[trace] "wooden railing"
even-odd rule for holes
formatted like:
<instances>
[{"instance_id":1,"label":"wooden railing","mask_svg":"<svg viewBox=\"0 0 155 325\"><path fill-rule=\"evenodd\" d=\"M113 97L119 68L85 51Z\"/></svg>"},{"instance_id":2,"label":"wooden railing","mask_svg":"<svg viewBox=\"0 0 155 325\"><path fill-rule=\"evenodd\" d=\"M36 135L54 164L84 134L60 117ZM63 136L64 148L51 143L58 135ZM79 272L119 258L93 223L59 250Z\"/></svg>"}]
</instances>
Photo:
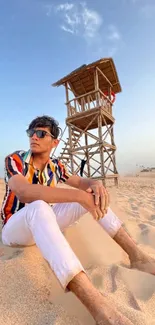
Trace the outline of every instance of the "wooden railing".
<instances>
[{"instance_id":1,"label":"wooden railing","mask_svg":"<svg viewBox=\"0 0 155 325\"><path fill-rule=\"evenodd\" d=\"M93 91L74 98L69 101L66 103L68 111L68 117L72 116L78 113L80 113L96 108L101 107L111 114L112 114L112 103L108 97L99 89L100 90L95 90Z\"/></svg>"}]
</instances>

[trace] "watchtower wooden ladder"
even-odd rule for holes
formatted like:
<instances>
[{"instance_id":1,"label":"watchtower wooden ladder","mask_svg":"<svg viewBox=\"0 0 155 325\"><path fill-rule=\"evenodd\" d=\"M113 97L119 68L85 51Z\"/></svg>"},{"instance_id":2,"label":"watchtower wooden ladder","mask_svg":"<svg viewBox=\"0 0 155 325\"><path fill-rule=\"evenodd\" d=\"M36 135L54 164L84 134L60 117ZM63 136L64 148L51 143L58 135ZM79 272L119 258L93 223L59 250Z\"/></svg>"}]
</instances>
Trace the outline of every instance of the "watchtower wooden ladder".
<instances>
[{"instance_id":1,"label":"watchtower wooden ladder","mask_svg":"<svg viewBox=\"0 0 155 325\"><path fill-rule=\"evenodd\" d=\"M117 93L121 91L121 87L118 78L114 63L112 59L102 59L89 65L85 65L74 71L69 75L58 81L54 86L64 85L66 92L66 100L67 112L66 125L68 129L68 138L65 140L62 139L64 146L58 158L65 163L73 174L81 174L84 176L102 180L105 184L107 179L114 179L115 185L118 185L118 173L116 165L116 156L115 158L116 147L114 139L114 126L115 120L112 113L113 105L113 96Z\"/></svg>"}]
</instances>

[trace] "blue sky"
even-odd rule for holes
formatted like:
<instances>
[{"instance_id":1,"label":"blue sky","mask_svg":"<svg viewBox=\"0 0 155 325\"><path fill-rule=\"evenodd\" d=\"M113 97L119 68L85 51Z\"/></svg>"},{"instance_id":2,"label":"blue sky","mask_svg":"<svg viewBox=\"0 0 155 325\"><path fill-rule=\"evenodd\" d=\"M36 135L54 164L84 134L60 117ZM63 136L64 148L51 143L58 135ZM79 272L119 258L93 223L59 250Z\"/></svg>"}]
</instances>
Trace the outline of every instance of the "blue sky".
<instances>
[{"instance_id":1,"label":"blue sky","mask_svg":"<svg viewBox=\"0 0 155 325\"><path fill-rule=\"evenodd\" d=\"M0 128L1 132L0 143L0 176L3 176L3 162L6 155L16 149L28 149L28 141L25 131L30 121L38 115L47 114L55 117L63 128L66 115L65 100L65 92L63 87L53 88L51 84L81 65L105 57L112 56L116 65L123 92L117 96L114 108L114 115L116 119L115 130L115 139L117 147L117 164L120 172L129 171L135 168L136 164L151 166L155 164L155 130L154 126L155 120L155 44L154 40L155 22L155 0L118 0L74 1L16 0L0 0Z\"/></svg>"}]
</instances>

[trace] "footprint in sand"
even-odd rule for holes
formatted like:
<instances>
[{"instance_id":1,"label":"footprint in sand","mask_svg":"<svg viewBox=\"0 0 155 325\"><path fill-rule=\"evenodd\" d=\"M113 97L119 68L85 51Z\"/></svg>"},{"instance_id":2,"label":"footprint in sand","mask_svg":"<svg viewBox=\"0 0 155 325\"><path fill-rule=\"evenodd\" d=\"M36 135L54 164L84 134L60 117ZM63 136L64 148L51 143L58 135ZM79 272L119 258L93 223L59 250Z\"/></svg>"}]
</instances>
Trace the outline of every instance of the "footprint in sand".
<instances>
[{"instance_id":1,"label":"footprint in sand","mask_svg":"<svg viewBox=\"0 0 155 325\"><path fill-rule=\"evenodd\" d=\"M134 212L138 212L138 207L132 204L131 203L131 208Z\"/></svg>"},{"instance_id":2,"label":"footprint in sand","mask_svg":"<svg viewBox=\"0 0 155 325\"><path fill-rule=\"evenodd\" d=\"M93 277L92 281L94 285L97 289L100 289L101 286L102 288L103 284L103 276L101 275L95 274Z\"/></svg>"},{"instance_id":3,"label":"footprint in sand","mask_svg":"<svg viewBox=\"0 0 155 325\"><path fill-rule=\"evenodd\" d=\"M107 294L116 292L117 290L116 275L117 277L118 266L116 265L111 265L113 266L106 267L102 269L101 270L101 274L98 274L96 273L92 275L92 282L97 289L102 291ZM106 278L106 282L105 280Z\"/></svg>"},{"instance_id":4,"label":"footprint in sand","mask_svg":"<svg viewBox=\"0 0 155 325\"><path fill-rule=\"evenodd\" d=\"M154 227L153 229L152 225L148 225L142 223L138 224L138 225L141 230L141 233L139 235L138 242L143 244L146 245L151 246L149 247L155 248L155 243L154 239L155 235Z\"/></svg>"},{"instance_id":5,"label":"footprint in sand","mask_svg":"<svg viewBox=\"0 0 155 325\"><path fill-rule=\"evenodd\" d=\"M148 224L154 227L155 227L155 215L154 214L150 216L150 221L147 222Z\"/></svg>"},{"instance_id":6,"label":"footprint in sand","mask_svg":"<svg viewBox=\"0 0 155 325\"><path fill-rule=\"evenodd\" d=\"M118 266L117 265L113 265L111 268L111 280L112 288L111 292L113 293L116 292L117 288L116 278L118 271Z\"/></svg>"},{"instance_id":7,"label":"footprint in sand","mask_svg":"<svg viewBox=\"0 0 155 325\"><path fill-rule=\"evenodd\" d=\"M136 203L137 205L137 201L135 199L131 198L130 200L129 198L130 208L131 206L132 215L134 215L136 217L140 218L139 213L139 207L137 207Z\"/></svg>"},{"instance_id":8,"label":"footprint in sand","mask_svg":"<svg viewBox=\"0 0 155 325\"><path fill-rule=\"evenodd\" d=\"M5 248L0 248L0 260L4 261L5 260L10 260L18 257L18 256L22 254L23 250L24 249L16 249L9 247L3 247Z\"/></svg>"},{"instance_id":9,"label":"footprint in sand","mask_svg":"<svg viewBox=\"0 0 155 325\"><path fill-rule=\"evenodd\" d=\"M149 245L150 241L149 237L150 231L147 225L143 224L140 224L138 225L141 230L142 230L139 236L139 242L143 243L141 244Z\"/></svg>"},{"instance_id":10,"label":"footprint in sand","mask_svg":"<svg viewBox=\"0 0 155 325\"><path fill-rule=\"evenodd\" d=\"M144 231L145 229L145 233L149 232L147 225L143 224L140 224L138 225L140 229Z\"/></svg>"},{"instance_id":11,"label":"footprint in sand","mask_svg":"<svg viewBox=\"0 0 155 325\"><path fill-rule=\"evenodd\" d=\"M151 221L148 221L147 223L152 226L155 227L155 222Z\"/></svg>"},{"instance_id":12,"label":"footprint in sand","mask_svg":"<svg viewBox=\"0 0 155 325\"><path fill-rule=\"evenodd\" d=\"M136 201L135 198L129 198L129 200L127 200L131 203L134 203Z\"/></svg>"}]
</instances>

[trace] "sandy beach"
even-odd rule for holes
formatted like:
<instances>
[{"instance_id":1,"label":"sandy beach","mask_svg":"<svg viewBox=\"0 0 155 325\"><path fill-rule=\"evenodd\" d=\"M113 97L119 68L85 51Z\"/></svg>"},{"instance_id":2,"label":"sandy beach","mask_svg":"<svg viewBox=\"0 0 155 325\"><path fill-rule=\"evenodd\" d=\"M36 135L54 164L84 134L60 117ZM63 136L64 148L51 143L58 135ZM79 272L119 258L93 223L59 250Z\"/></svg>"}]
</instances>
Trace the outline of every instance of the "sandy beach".
<instances>
[{"instance_id":1,"label":"sandy beach","mask_svg":"<svg viewBox=\"0 0 155 325\"><path fill-rule=\"evenodd\" d=\"M36 246L25 248L19 247L15 248L5 247L0 243L0 325L64 325L68 324L77 325L94 325L94 321L78 300L70 293L64 294L52 272L42 257ZM111 303L115 303L119 310L131 320L134 325L155 325L155 276L150 275L136 270L129 269L129 261L127 256L100 227L88 213L78 224L66 230L65 235L71 246L78 256L86 269L89 276L96 287L109 296ZM109 189L111 196L111 207L119 216L124 222L124 227L144 251L155 258L155 174L148 174L137 177L121 177L119 183L119 188L110 187ZM2 180L0 182L0 204L2 200L4 192L4 184Z\"/></svg>"}]
</instances>

